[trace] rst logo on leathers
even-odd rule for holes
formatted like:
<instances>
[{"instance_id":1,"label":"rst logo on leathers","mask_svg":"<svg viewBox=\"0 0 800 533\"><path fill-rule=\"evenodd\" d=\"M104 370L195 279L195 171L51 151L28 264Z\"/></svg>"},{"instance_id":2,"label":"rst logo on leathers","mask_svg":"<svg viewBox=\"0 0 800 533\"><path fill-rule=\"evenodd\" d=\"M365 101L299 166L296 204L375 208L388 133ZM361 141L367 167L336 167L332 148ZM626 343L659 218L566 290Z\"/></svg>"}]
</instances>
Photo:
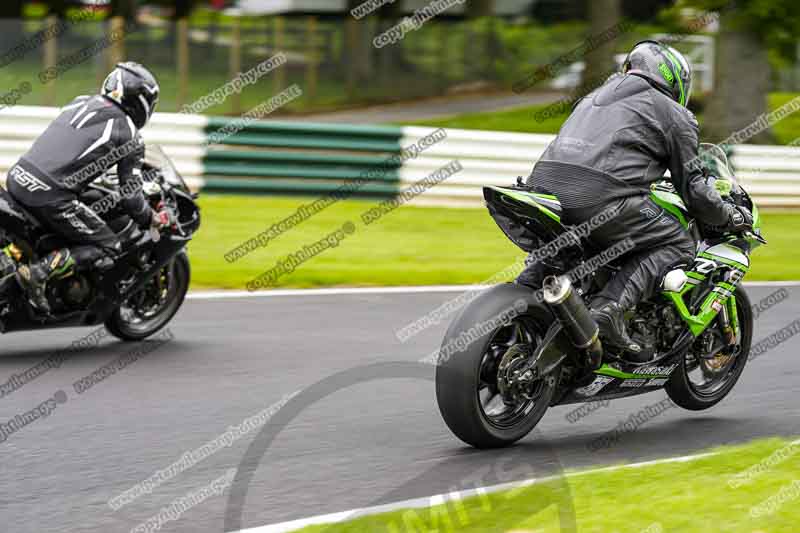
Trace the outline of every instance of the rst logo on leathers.
<instances>
[{"instance_id":1,"label":"rst logo on leathers","mask_svg":"<svg viewBox=\"0 0 800 533\"><path fill-rule=\"evenodd\" d=\"M30 192L43 191L48 191L52 188L40 180L27 171L18 166L14 166L10 172L12 178L21 186Z\"/></svg>"}]
</instances>

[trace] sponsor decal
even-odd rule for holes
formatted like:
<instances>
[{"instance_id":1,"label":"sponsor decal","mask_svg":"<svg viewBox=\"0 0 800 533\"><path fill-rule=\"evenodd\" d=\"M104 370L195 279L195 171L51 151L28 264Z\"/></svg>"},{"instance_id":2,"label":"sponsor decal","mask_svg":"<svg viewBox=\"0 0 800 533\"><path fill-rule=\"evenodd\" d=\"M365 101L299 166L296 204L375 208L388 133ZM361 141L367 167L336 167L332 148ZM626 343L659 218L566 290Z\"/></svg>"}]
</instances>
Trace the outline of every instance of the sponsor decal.
<instances>
[{"instance_id":1,"label":"sponsor decal","mask_svg":"<svg viewBox=\"0 0 800 533\"><path fill-rule=\"evenodd\" d=\"M630 388L638 388L643 386L647 381L646 379L628 379L623 382L619 387Z\"/></svg>"},{"instance_id":2,"label":"sponsor decal","mask_svg":"<svg viewBox=\"0 0 800 533\"><path fill-rule=\"evenodd\" d=\"M61 253L62 252L58 251L53 258L50 265L50 270L54 270L58 264L61 258Z\"/></svg>"},{"instance_id":3,"label":"sponsor decal","mask_svg":"<svg viewBox=\"0 0 800 533\"><path fill-rule=\"evenodd\" d=\"M669 68L665 63L661 63L658 67L658 69L662 74L666 81L671 84L673 83L675 78L673 74Z\"/></svg>"},{"instance_id":4,"label":"sponsor decal","mask_svg":"<svg viewBox=\"0 0 800 533\"><path fill-rule=\"evenodd\" d=\"M615 379L607 376L597 376L597 378L589 385L575 390L575 393L586 397L590 397L595 395L608 384Z\"/></svg>"},{"instance_id":5,"label":"sponsor decal","mask_svg":"<svg viewBox=\"0 0 800 533\"><path fill-rule=\"evenodd\" d=\"M648 387L661 387L665 385L668 380L668 378L659 378L655 379L651 379L647 384Z\"/></svg>"},{"instance_id":6,"label":"sponsor decal","mask_svg":"<svg viewBox=\"0 0 800 533\"><path fill-rule=\"evenodd\" d=\"M695 261L694 271L700 274L708 274L716 270L718 267L717 263L711 260L703 258L697 258Z\"/></svg>"},{"instance_id":7,"label":"sponsor decal","mask_svg":"<svg viewBox=\"0 0 800 533\"><path fill-rule=\"evenodd\" d=\"M677 364L671 364L673 365L666 366L650 365L636 368L633 372L635 374L642 374L658 376L667 376L671 375L672 371L677 367Z\"/></svg>"}]
</instances>

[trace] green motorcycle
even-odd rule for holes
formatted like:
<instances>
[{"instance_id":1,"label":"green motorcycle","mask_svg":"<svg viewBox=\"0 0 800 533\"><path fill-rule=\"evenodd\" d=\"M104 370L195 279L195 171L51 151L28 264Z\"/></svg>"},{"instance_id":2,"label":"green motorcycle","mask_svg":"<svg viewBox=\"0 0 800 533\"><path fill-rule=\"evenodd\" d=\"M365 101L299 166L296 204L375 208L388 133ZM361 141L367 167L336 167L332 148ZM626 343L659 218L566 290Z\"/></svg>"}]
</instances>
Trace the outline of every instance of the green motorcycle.
<instances>
[{"instance_id":1,"label":"green motorcycle","mask_svg":"<svg viewBox=\"0 0 800 533\"><path fill-rule=\"evenodd\" d=\"M525 186L483 188L488 211L507 236L526 252L549 250L542 262L545 276L539 288L512 283L500 284L484 292L466 306L447 330L437 362L436 381L437 404L447 425L459 439L480 449L506 446L530 433L550 406L615 399L665 389L673 403L688 410L706 410L721 401L734 387L747 363L753 332L752 304L740 282L750 267L750 252L765 241L761 236L759 211L746 191L737 183L724 152L714 145L701 145L701 161L708 174L716 177L715 187L729 201L751 209L754 219L753 230L740 234L724 233L691 219L685 205L668 181L658 182L651 187L651 199L683 224L698 244L694 264L671 270L662 281L660 293L625 315L630 336L648 352L648 362L635 363L604 347L585 303L604 286L616 269L616 258L596 254L587 240L560 222L560 204L555 196L530 192Z\"/></svg>"}]
</instances>

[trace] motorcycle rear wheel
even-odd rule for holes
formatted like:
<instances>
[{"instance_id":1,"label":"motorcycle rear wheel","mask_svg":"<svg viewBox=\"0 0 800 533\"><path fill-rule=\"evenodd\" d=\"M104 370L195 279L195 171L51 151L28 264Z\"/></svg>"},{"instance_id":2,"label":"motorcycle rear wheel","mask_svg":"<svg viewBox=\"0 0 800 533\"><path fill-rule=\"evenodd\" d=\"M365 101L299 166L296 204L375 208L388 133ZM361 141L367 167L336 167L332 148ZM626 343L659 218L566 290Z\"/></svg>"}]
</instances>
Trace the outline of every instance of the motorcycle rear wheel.
<instances>
[{"instance_id":1,"label":"motorcycle rear wheel","mask_svg":"<svg viewBox=\"0 0 800 533\"><path fill-rule=\"evenodd\" d=\"M511 322L488 331L454 353L449 353L447 346L454 346L463 333L475 329L477 324L486 324L520 300L530 296L530 289L511 284L495 286L471 302L452 323L445 336L436 369L436 394L440 412L449 429L463 442L480 449L506 447L522 438L532 431L544 415L552 399L558 378L559 370L544 378L531 389L531 399L517 403L509 402L500 394L497 379L500 361L516 346L525 345L532 350L536 348L553 318L548 311L539 306L529 306L525 312L513 318Z\"/></svg>"},{"instance_id":2,"label":"motorcycle rear wheel","mask_svg":"<svg viewBox=\"0 0 800 533\"><path fill-rule=\"evenodd\" d=\"M140 341L154 334L166 326L182 305L190 282L190 265L186 252L181 252L160 271L143 289L132 295L119 307L111 315L105 322L105 327L114 336L125 341Z\"/></svg>"}]
</instances>

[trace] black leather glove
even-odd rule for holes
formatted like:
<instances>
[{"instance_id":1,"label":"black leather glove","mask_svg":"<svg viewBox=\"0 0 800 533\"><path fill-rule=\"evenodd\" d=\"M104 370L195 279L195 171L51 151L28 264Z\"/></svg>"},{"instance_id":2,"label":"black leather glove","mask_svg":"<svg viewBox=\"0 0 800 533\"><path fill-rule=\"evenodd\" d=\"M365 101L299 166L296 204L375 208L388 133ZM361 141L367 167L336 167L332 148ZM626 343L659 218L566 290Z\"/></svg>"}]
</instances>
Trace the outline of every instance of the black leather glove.
<instances>
[{"instance_id":1,"label":"black leather glove","mask_svg":"<svg viewBox=\"0 0 800 533\"><path fill-rule=\"evenodd\" d=\"M727 231L734 232L742 232L752 230L753 222L753 217L751 211L744 207L728 204L728 222L726 228Z\"/></svg>"}]
</instances>

